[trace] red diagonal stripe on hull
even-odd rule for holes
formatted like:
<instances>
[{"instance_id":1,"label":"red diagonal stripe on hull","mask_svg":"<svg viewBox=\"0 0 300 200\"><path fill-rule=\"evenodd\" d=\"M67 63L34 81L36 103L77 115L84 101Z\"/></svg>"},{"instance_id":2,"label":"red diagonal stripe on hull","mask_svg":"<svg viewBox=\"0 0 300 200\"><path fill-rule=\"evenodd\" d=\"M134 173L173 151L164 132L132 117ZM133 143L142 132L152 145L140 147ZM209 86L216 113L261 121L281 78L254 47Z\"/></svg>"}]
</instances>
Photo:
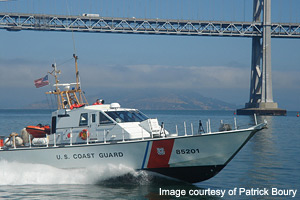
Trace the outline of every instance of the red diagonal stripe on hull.
<instances>
[{"instance_id":1,"label":"red diagonal stripe on hull","mask_svg":"<svg viewBox=\"0 0 300 200\"><path fill-rule=\"evenodd\" d=\"M154 168L169 167L169 162L173 147L174 143L174 139L170 139L172 140L167 140L153 141L153 142L149 159L148 163L147 168Z\"/></svg>"}]
</instances>

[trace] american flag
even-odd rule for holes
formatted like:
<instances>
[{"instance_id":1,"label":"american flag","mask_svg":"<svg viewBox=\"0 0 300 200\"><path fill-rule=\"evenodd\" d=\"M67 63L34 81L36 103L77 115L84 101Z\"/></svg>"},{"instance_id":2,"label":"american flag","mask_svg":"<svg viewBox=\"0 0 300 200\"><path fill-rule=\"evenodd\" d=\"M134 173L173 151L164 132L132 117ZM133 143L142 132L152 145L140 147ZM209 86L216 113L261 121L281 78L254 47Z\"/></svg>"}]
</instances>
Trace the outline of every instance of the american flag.
<instances>
[{"instance_id":1,"label":"american flag","mask_svg":"<svg viewBox=\"0 0 300 200\"><path fill-rule=\"evenodd\" d=\"M37 89L38 88L48 85L49 85L48 75L46 75L46 76L36 80L34 80L34 83Z\"/></svg>"}]
</instances>

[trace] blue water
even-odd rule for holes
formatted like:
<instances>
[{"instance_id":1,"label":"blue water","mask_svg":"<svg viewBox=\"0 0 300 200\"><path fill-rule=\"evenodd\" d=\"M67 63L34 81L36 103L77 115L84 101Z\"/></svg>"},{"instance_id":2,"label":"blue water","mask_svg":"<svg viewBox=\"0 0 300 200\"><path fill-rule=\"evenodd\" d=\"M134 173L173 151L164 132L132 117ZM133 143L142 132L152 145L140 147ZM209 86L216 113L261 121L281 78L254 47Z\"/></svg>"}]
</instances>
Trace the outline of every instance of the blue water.
<instances>
[{"instance_id":1,"label":"blue water","mask_svg":"<svg viewBox=\"0 0 300 200\"><path fill-rule=\"evenodd\" d=\"M275 196L271 194L272 188L279 189L300 189L300 118L296 118L296 112L288 112L288 116L274 117L258 117L259 122L265 119L268 121L268 128L257 133L227 166L216 176L209 180L192 185L175 181L150 173L138 172L119 166L110 169L90 168L83 170L62 170L47 166L32 164L9 163L4 161L0 161L0 199L108 199L203 199L300 199L300 191L297 191L295 198L288 196ZM191 123L195 133L197 131L200 118L206 130L206 120L211 119L212 132L218 129L220 120L233 125L235 117L239 127L246 127L254 124L254 118L249 116L234 116L232 111L143 111L148 117L158 118L160 122L164 122L166 129L173 133L176 131L176 123L180 134L184 133L184 123L186 121L187 133L191 134ZM13 132L19 132L23 127L40 123L50 124L51 110L0 110L0 135L7 135ZM209 195L205 196L193 196L186 194L178 198L174 195L168 196L158 194L160 189L184 191L213 190L225 190L225 197ZM231 196L227 194L235 188L253 190L258 188L268 190L269 195L237 194Z\"/></svg>"}]
</instances>

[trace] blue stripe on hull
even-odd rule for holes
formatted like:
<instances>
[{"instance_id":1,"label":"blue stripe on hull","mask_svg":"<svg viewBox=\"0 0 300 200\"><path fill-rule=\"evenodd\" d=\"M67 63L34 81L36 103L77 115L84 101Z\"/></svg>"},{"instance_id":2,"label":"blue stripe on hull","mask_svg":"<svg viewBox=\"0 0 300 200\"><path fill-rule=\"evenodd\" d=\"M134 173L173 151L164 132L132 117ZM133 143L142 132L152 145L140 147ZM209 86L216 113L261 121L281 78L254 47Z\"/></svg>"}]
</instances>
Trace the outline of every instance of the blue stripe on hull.
<instances>
[{"instance_id":1,"label":"blue stripe on hull","mask_svg":"<svg viewBox=\"0 0 300 200\"><path fill-rule=\"evenodd\" d=\"M144 157L142 165L142 168L140 169L144 169L144 167L146 160L148 152L149 145L150 141L148 141L147 144Z\"/></svg>"}]
</instances>

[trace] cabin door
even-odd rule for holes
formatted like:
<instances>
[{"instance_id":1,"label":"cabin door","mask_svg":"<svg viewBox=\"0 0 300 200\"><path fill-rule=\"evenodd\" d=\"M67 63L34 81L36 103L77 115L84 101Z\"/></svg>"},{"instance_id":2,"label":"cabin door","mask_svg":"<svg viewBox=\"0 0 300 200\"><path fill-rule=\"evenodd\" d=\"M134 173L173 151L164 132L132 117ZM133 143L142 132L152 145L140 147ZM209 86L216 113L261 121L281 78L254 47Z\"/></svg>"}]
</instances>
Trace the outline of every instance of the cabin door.
<instances>
[{"instance_id":1,"label":"cabin door","mask_svg":"<svg viewBox=\"0 0 300 200\"><path fill-rule=\"evenodd\" d=\"M99 123L98 120L99 117L97 117L97 113L91 113L90 116L90 140L97 140L97 135L96 131L98 123Z\"/></svg>"}]
</instances>

